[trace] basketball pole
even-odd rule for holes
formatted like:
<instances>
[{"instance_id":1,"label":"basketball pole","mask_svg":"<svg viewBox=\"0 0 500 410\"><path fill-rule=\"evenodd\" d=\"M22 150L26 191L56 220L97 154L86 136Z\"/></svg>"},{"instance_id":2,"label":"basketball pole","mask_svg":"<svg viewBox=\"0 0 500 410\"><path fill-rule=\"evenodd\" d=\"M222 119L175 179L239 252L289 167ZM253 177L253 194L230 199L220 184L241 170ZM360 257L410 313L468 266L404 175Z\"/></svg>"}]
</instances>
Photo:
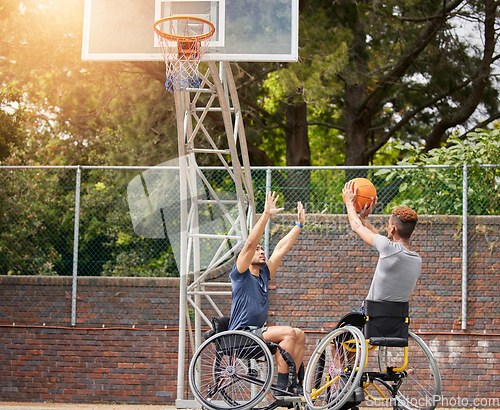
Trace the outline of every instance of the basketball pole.
<instances>
[{"instance_id":1,"label":"basketball pole","mask_svg":"<svg viewBox=\"0 0 500 410\"><path fill-rule=\"evenodd\" d=\"M210 326L210 320L201 303L205 299L218 315L228 315L230 311L230 301L231 297L230 282L210 282L212 273L228 273L234 263L232 259L223 265L237 250L246 239L249 231L255 220L255 209L249 159L242 116L237 91L229 62L221 62L207 61L208 70L205 75L200 73L201 83L199 88L174 91L178 140L181 212L180 262L179 330L176 408L194 408L199 407L198 401L185 399L186 338L188 306L194 310L195 316L194 336L195 346L191 346L192 355L202 342L201 333L203 319L207 328ZM210 186L205 187L211 192L210 205L221 209L231 227L225 236L218 233L199 234L198 205L197 180L201 172L196 162L195 155L214 155L219 159L234 183L237 201L238 217L234 220L224 207L225 203ZM200 261L200 238L219 239L222 244L233 243L229 252L220 255L216 254L208 265L202 269ZM221 114L226 136L224 147L219 148L203 124L209 112ZM217 306L212 297L214 295L225 296L224 306ZM199 140L205 141L203 148L197 145ZM211 148L206 148L207 139Z\"/></svg>"},{"instance_id":2,"label":"basketball pole","mask_svg":"<svg viewBox=\"0 0 500 410\"><path fill-rule=\"evenodd\" d=\"M181 226L180 243L180 264L179 268L180 278L179 315L178 360L178 371L177 398L183 397L184 386L179 381L184 379L185 345L186 337L185 333L186 323L186 295L185 291L187 284L187 261L185 256L187 252L187 185L185 155L186 148L184 132L182 132L184 127L184 112L181 92L175 92L174 95L176 111L178 138L179 168L180 200L180 222Z\"/></svg>"}]
</instances>

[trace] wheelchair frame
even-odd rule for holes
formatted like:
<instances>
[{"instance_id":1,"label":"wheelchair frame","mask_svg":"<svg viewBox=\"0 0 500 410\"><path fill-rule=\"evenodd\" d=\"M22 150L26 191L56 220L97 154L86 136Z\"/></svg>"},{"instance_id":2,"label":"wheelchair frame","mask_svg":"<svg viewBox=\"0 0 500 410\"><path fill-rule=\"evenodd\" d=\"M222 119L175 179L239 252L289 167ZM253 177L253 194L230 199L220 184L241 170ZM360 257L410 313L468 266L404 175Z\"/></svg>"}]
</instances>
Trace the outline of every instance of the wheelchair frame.
<instances>
[{"instance_id":1,"label":"wheelchair frame","mask_svg":"<svg viewBox=\"0 0 500 410\"><path fill-rule=\"evenodd\" d=\"M247 331L222 331L208 338L198 349L195 353L189 367L189 384L194 395L202 407L215 410L228 409L244 410L254 408L269 410L279 407L289 407L298 408L302 406L303 402L301 397L291 392L279 389L273 382L274 376L274 360L272 356L278 349L289 367L289 385L294 376L296 367L291 355L275 343L265 341Z\"/></svg>"},{"instance_id":2,"label":"wheelchair frame","mask_svg":"<svg viewBox=\"0 0 500 410\"><path fill-rule=\"evenodd\" d=\"M312 410L329 409L333 410L355 408L363 401L367 399L372 402L372 406L382 402L388 402L394 409L419 410L431 410L435 408L440 398L442 387L440 373L435 358L426 344L411 331L408 335L408 345L404 347L380 345L369 347L370 339L366 339L358 326L346 325L333 330L320 341L311 356L305 373L304 388L304 395L308 408ZM365 371L368 361L368 353L378 350L378 371Z\"/></svg>"}]
</instances>

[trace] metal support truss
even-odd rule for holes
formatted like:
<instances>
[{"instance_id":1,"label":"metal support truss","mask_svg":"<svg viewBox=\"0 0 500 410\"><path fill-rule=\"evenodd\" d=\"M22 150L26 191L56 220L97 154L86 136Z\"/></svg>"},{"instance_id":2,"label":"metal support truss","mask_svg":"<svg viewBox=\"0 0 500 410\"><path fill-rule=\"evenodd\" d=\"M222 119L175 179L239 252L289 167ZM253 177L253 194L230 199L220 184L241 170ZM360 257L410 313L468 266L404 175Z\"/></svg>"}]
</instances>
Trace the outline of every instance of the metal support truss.
<instances>
[{"instance_id":1,"label":"metal support truss","mask_svg":"<svg viewBox=\"0 0 500 410\"><path fill-rule=\"evenodd\" d=\"M192 402L184 400L186 326L190 325L188 313L188 306L193 308L195 312L194 344L196 349L201 343L201 332L202 320L210 325L209 318L204 314L201 301L204 297L218 314L223 315L211 296L216 295L231 295L230 283L206 282L212 272L230 257L247 237L249 229L255 221L255 209L249 160L242 117L236 89L229 62L216 63L209 60L206 74L200 74L201 84L199 88L182 90L174 92L177 121L179 156L181 204L181 241L179 327L178 376L176 407L181 408L192 407ZM200 155L211 155L219 160L234 183L235 194L234 198L221 198L219 191L212 187L197 165L196 158ZM213 232L201 229L200 218L208 205L211 213L218 213L223 221L224 230L214 228ZM208 116L221 116L227 139L219 139L220 147L210 134L209 129L204 123ZM201 263L200 245L205 253L207 247L202 244L214 240L217 244L208 263Z\"/></svg>"}]
</instances>

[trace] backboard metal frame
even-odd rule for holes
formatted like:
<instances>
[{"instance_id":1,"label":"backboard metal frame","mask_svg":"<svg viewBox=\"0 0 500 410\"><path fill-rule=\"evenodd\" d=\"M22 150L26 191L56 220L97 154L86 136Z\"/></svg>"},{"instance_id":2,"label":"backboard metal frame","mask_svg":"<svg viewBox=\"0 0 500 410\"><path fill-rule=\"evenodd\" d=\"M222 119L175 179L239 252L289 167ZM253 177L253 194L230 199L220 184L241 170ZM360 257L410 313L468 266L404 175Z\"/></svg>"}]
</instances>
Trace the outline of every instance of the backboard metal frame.
<instances>
[{"instance_id":1,"label":"backboard metal frame","mask_svg":"<svg viewBox=\"0 0 500 410\"><path fill-rule=\"evenodd\" d=\"M208 19L216 26L216 34L201 61L266 62L292 62L298 60L298 0L100 0L85 0L82 48L82 60L95 61L162 61L163 57L152 28L155 21L170 15L189 14ZM277 10L268 10L267 4L272 5ZM196 13L198 7L201 11Z\"/></svg>"}]
</instances>

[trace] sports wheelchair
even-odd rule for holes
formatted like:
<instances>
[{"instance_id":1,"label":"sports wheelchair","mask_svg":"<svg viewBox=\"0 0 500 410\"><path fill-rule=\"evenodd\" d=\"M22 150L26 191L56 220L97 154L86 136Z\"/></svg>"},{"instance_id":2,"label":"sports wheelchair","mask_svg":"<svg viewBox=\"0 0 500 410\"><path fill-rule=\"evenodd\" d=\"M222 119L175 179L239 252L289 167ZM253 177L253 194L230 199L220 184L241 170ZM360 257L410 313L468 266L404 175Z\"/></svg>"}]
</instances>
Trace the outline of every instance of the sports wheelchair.
<instances>
[{"instance_id":1,"label":"sports wheelchair","mask_svg":"<svg viewBox=\"0 0 500 410\"><path fill-rule=\"evenodd\" d=\"M343 317L334 329L327 334L318 344L311 356L305 373L304 388L304 397L308 407L313 410L328 409L332 410L356 408L363 400L371 400L371 406L388 405L395 409L422 410L431 410L435 408L441 394L441 379L436 360L427 345L417 336L409 331L408 303L365 300L364 313L352 312ZM369 363L373 370L365 371L368 363L368 354L377 350L377 357Z\"/></svg>"},{"instance_id":2,"label":"sports wheelchair","mask_svg":"<svg viewBox=\"0 0 500 410\"><path fill-rule=\"evenodd\" d=\"M229 317L212 318L213 330L206 332L204 336L206 340L196 351L190 363L189 370L189 384L194 395L202 407L215 410L224 409L236 409L243 410L254 408L269 410L277 407L302 408L304 403L302 399L293 388L281 389L274 383L274 361L272 356L279 350L283 358L289 367L289 388L295 379L296 365L291 355L275 343L267 342L248 331L227 331Z\"/></svg>"}]
</instances>

